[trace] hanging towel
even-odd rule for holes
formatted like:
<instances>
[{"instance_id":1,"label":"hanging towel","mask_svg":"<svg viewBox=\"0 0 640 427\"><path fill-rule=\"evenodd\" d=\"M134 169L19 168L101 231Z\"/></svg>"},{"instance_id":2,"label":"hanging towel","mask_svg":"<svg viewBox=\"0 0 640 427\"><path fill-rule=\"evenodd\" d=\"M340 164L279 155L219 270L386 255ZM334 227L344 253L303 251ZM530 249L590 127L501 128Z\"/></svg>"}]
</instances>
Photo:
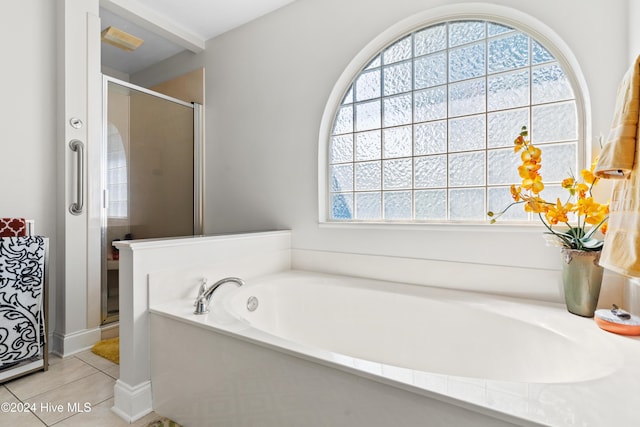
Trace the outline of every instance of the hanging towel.
<instances>
[{"instance_id":1,"label":"hanging towel","mask_svg":"<svg viewBox=\"0 0 640 427\"><path fill-rule=\"evenodd\" d=\"M46 332L44 322L43 297L45 276L45 258L47 239L39 236L27 236L25 237L8 237L0 238L0 370L10 368L15 364L36 357L42 357Z\"/></svg>"},{"instance_id":2,"label":"hanging towel","mask_svg":"<svg viewBox=\"0 0 640 427\"><path fill-rule=\"evenodd\" d=\"M27 236L27 221L23 218L0 218L0 237Z\"/></svg>"},{"instance_id":3,"label":"hanging towel","mask_svg":"<svg viewBox=\"0 0 640 427\"><path fill-rule=\"evenodd\" d=\"M640 277L640 170L637 164L636 157L640 162L639 147L638 123L640 112L640 55L624 77L618 88L615 110L611 128L606 144L603 148L594 172L597 177L615 179L611 195L608 228L600 261L600 265L610 270L629 276Z\"/></svg>"}]
</instances>

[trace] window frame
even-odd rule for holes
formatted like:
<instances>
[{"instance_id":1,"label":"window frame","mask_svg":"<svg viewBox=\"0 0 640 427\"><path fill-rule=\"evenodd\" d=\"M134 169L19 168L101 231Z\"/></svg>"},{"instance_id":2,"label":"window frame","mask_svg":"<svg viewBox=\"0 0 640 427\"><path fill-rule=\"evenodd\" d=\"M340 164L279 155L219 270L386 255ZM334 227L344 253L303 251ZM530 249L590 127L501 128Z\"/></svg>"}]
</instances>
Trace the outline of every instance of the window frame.
<instances>
[{"instance_id":1,"label":"window frame","mask_svg":"<svg viewBox=\"0 0 640 427\"><path fill-rule=\"evenodd\" d=\"M319 221L321 225L356 227L367 225L378 227L418 226L437 227L449 226L466 228L478 226L484 228L490 221L464 220L431 221L427 220L360 220L356 219L344 220L331 220L329 159L330 142L334 120L344 98L354 80L369 63L373 59L385 49L413 32L448 21L473 20L489 21L508 26L524 33L540 43L552 54L563 69L574 93L578 126L577 133L577 161L579 169L584 167L591 155L591 146L586 141L591 141L590 126L591 122L588 89L579 64L566 43L549 27L532 17L515 9L494 5L473 3L445 6L424 11L399 22L383 32L368 44L353 58L335 84L327 102L322 119L319 136L318 165L318 181ZM539 224L532 221L509 221L501 224L508 226L526 227Z\"/></svg>"}]
</instances>

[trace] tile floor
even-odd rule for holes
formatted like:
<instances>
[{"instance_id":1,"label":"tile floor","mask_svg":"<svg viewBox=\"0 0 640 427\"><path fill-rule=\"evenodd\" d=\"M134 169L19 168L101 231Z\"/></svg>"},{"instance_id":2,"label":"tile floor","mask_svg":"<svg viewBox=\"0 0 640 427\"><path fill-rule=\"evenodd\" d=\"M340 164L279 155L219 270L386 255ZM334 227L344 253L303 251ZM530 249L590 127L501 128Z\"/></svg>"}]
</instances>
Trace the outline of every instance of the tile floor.
<instances>
[{"instance_id":1,"label":"tile floor","mask_svg":"<svg viewBox=\"0 0 640 427\"><path fill-rule=\"evenodd\" d=\"M63 359L52 354L49 359L49 370L45 372L37 372L0 385L0 426L25 427L41 427L45 426L68 427L116 427L123 426L145 427L160 416L152 413L133 424L129 424L112 412L114 383L119 376L119 366L87 350ZM6 408L21 409L28 406L31 410L18 413Z\"/></svg>"}]
</instances>

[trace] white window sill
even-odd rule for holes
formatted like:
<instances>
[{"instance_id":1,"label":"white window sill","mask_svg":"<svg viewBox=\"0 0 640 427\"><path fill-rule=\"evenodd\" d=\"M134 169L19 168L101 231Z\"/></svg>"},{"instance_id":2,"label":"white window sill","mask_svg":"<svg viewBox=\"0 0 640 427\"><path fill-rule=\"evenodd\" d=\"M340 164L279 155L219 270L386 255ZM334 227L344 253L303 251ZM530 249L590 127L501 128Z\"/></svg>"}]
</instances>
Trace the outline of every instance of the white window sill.
<instances>
[{"instance_id":1,"label":"white window sill","mask_svg":"<svg viewBox=\"0 0 640 427\"><path fill-rule=\"evenodd\" d=\"M542 233L548 230L540 223L508 222L500 222L492 224L488 222L462 222L458 223L452 222L408 222L344 221L320 221L318 224L319 228L361 230L370 229L393 230L431 230L457 232L461 231L464 232L474 231L487 232L521 232Z\"/></svg>"}]
</instances>

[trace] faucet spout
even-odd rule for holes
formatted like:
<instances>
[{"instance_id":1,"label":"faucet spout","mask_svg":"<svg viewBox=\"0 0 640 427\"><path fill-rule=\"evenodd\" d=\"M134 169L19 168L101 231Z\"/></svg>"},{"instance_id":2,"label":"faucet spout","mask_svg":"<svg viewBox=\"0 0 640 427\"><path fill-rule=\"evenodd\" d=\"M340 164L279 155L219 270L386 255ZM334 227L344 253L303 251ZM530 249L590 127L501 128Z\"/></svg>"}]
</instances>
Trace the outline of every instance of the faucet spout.
<instances>
[{"instance_id":1,"label":"faucet spout","mask_svg":"<svg viewBox=\"0 0 640 427\"><path fill-rule=\"evenodd\" d=\"M235 277L228 277L220 280L215 283L210 287L206 288L206 278L203 282L200 288L199 293L194 305L196 306L194 313L198 315L205 314L209 312L209 305L214 292L220 286L228 282L234 283L239 286L246 284L242 279Z\"/></svg>"}]
</instances>

